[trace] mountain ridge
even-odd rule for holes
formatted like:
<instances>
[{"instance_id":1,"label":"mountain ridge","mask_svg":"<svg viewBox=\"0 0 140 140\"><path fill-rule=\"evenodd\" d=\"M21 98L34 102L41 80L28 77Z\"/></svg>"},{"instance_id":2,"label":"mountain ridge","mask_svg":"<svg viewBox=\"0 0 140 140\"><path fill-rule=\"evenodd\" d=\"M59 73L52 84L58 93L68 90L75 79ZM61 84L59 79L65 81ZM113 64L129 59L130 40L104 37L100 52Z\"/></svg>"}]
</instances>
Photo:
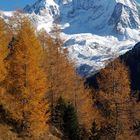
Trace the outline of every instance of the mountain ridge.
<instances>
[{"instance_id":1,"label":"mountain ridge","mask_svg":"<svg viewBox=\"0 0 140 140\"><path fill-rule=\"evenodd\" d=\"M70 59L71 59L75 62L77 69L82 76L85 76L93 72L97 71L105 66L105 62L124 53L133 48L133 46L139 41L140 33L139 35L140 29L140 5L134 0L97 0L99 1L93 0L86 0L88 1L82 0L37 0L34 5L26 6L23 10L25 15L29 17L32 22L37 30L44 28L50 35L54 24L58 23L61 30L61 36L64 41L64 47L68 48L69 52Z\"/></svg>"}]
</instances>

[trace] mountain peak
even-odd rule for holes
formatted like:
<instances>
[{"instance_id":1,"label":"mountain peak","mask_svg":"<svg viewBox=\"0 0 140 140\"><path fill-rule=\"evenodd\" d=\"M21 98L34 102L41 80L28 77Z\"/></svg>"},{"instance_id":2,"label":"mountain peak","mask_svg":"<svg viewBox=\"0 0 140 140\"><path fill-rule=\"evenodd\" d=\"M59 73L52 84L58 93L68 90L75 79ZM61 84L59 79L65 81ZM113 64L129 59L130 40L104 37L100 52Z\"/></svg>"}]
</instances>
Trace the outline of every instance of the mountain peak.
<instances>
[{"instance_id":1,"label":"mountain peak","mask_svg":"<svg viewBox=\"0 0 140 140\"><path fill-rule=\"evenodd\" d=\"M110 0L112 1L106 0L73 0L38 0L32 5L27 5L24 9L25 12L30 13L41 14L42 11L50 9L49 10L50 13L55 14L57 15L59 10L62 13L60 14L65 14L76 11L80 9L87 10L93 9L96 12L95 10L98 8L102 9L100 10L105 10L107 11L115 8L115 5L118 3L120 3L136 11L137 11L138 4L137 3L135 0ZM112 12L114 11L109 11Z\"/></svg>"},{"instance_id":2,"label":"mountain peak","mask_svg":"<svg viewBox=\"0 0 140 140\"><path fill-rule=\"evenodd\" d=\"M119 55L124 53L132 48L135 44L135 43L139 42L140 34L140 7L138 3L134 0L38 0L32 5L27 5L24 9L25 12L24 15L28 16L35 27L38 31L43 28L51 35L53 26L55 21L59 18L59 23L61 30L60 36L64 39L64 47L68 47L70 57L74 60L78 70L82 75L86 75L92 72L94 72L104 67L105 62L113 58L115 52L115 56L119 56ZM8 18L8 16L3 16L3 18ZM4 11L4 15L8 15L5 13Z\"/></svg>"},{"instance_id":3,"label":"mountain peak","mask_svg":"<svg viewBox=\"0 0 140 140\"><path fill-rule=\"evenodd\" d=\"M33 13L41 15L47 15L48 14L53 15L57 15L58 13L58 5L53 1L55 0L38 0L38 1L34 3L34 4L30 6L31 5L27 5L24 9L23 8L24 12L32 14L30 13Z\"/></svg>"},{"instance_id":4,"label":"mountain peak","mask_svg":"<svg viewBox=\"0 0 140 140\"><path fill-rule=\"evenodd\" d=\"M59 23L62 30L63 37L66 39L65 46L69 48L70 56L76 61L78 69L80 73L85 74L90 73L90 71L95 71L101 67L103 67L104 61L111 58L111 54L115 51L118 55L123 53L130 49L138 40L139 42L140 34L139 36L140 28L140 7L138 3L134 0L38 0L34 5L25 7L24 12L32 14L31 19L35 15L31 13L35 13L38 22L36 27L40 29L43 27L48 31L48 27L51 28L56 18L59 18L60 23Z\"/></svg>"}]
</instances>

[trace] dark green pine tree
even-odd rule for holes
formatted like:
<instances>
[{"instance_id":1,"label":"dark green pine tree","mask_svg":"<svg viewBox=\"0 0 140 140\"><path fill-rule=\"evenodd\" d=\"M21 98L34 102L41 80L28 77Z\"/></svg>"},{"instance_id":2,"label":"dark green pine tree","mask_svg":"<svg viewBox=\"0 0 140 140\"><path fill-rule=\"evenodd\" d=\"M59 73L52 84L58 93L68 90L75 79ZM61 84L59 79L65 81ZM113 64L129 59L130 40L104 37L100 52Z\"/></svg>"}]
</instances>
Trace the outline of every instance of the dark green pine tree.
<instances>
[{"instance_id":1,"label":"dark green pine tree","mask_svg":"<svg viewBox=\"0 0 140 140\"><path fill-rule=\"evenodd\" d=\"M63 126L64 124L63 118L66 107L66 104L63 98L61 96L58 100L56 105L52 113L52 122L54 126L63 132L64 130Z\"/></svg>"},{"instance_id":2,"label":"dark green pine tree","mask_svg":"<svg viewBox=\"0 0 140 140\"><path fill-rule=\"evenodd\" d=\"M89 140L100 140L100 131L97 127L97 125L95 121L94 121L92 125L91 132L90 133Z\"/></svg>"},{"instance_id":3,"label":"dark green pine tree","mask_svg":"<svg viewBox=\"0 0 140 140\"><path fill-rule=\"evenodd\" d=\"M77 116L76 111L73 105L72 104L68 104L66 110L65 108L64 116L63 121L64 119L64 131L65 137L66 135L68 139L71 140L77 140L81 139L79 137L79 125Z\"/></svg>"}]
</instances>

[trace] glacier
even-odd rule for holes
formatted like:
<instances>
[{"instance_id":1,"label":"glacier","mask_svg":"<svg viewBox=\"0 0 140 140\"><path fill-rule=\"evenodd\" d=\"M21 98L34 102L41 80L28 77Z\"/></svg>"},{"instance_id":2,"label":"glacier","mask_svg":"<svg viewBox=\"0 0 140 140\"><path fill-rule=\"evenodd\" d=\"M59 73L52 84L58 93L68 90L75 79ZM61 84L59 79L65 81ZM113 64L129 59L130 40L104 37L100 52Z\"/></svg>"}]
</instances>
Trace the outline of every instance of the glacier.
<instances>
[{"instance_id":1,"label":"glacier","mask_svg":"<svg viewBox=\"0 0 140 140\"><path fill-rule=\"evenodd\" d=\"M64 47L69 49L69 58L74 62L76 67L78 71L82 76L86 76L90 74L94 73L99 70L105 66L107 62L132 49L135 44L140 41L140 5L134 0L38 0L32 5L28 5L23 9L24 13L23 14L29 18L37 30L41 30L43 28L51 35L53 28L54 24L58 24L61 30L61 37L64 41ZM8 17L12 16L13 12L9 12L1 11L0 14L4 19L8 19Z\"/></svg>"}]
</instances>

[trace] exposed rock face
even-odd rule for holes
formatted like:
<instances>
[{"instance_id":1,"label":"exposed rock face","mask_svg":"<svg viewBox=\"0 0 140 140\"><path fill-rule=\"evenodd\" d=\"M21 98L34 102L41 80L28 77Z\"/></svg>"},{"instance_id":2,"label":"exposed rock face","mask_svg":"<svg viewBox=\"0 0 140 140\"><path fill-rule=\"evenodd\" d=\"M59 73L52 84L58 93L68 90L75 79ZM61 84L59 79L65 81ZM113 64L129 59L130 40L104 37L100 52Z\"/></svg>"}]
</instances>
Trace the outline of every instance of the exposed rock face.
<instances>
[{"instance_id":1,"label":"exposed rock face","mask_svg":"<svg viewBox=\"0 0 140 140\"><path fill-rule=\"evenodd\" d=\"M54 19L59 16L60 20L61 23L65 23L68 22L72 25L70 29L71 31L73 26L79 24L78 21L82 22L83 28L83 30L88 30L92 29L91 33L98 32L99 32L95 30L100 30L100 32L103 32L106 30L108 34L112 32L118 33L125 34L125 28L135 29L139 29L140 27L140 14L139 16L140 10L140 6L133 0L97 0L47 0L38 0L35 4L31 6L27 5L24 9L24 11L31 14L32 13L43 16L52 16Z\"/></svg>"},{"instance_id":2,"label":"exposed rock face","mask_svg":"<svg viewBox=\"0 0 140 140\"><path fill-rule=\"evenodd\" d=\"M51 34L52 28L55 22L59 23L61 30L61 37L65 40L64 45L68 48L70 56L75 63L78 70L81 75L85 76L102 68L107 60L113 58L114 52L116 57L126 52L132 48L140 39L140 5L134 0L37 0L37 2L31 6L27 5L24 9L25 15L29 17L37 30L44 28L47 32ZM3 12L3 17L7 19L9 14L7 12Z\"/></svg>"}]
</instances>

